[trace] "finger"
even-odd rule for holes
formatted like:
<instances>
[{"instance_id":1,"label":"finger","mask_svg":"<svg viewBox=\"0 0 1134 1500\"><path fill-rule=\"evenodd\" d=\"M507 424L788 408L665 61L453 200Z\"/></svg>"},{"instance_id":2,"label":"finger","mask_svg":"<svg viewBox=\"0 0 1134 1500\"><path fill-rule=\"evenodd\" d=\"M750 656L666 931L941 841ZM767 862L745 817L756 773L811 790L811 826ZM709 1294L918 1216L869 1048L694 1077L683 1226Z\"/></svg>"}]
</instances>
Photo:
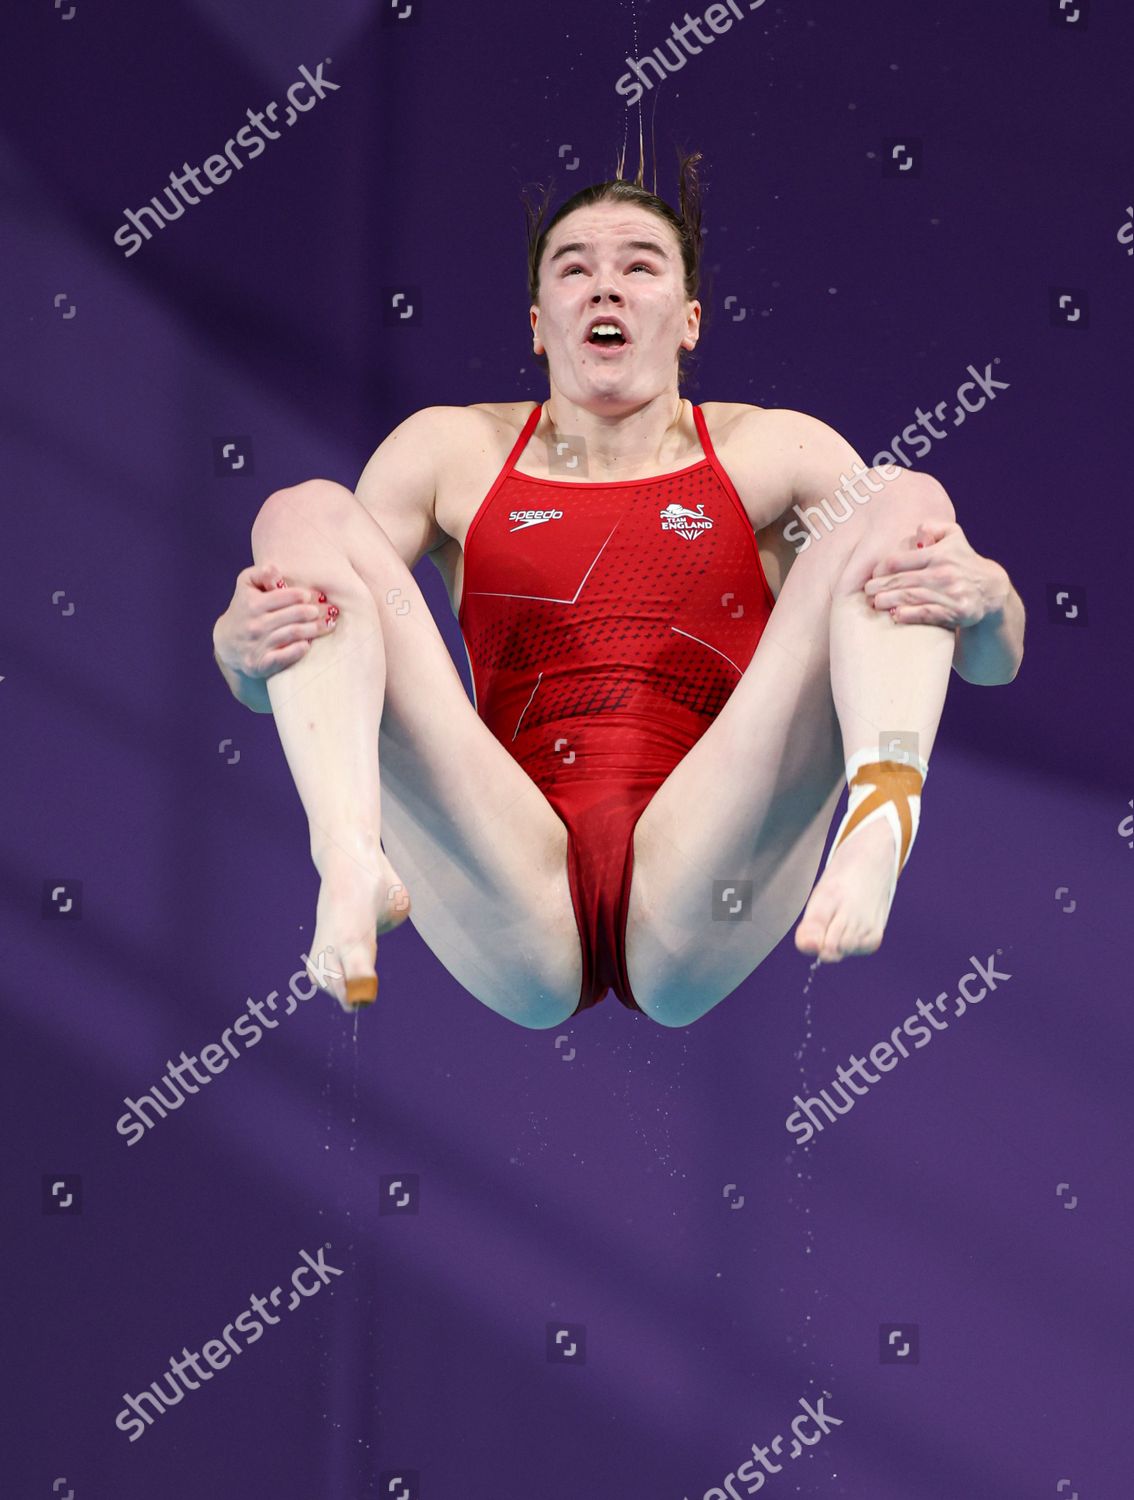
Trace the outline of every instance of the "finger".
<instances>
[{"instance_id":1,"label":"finger","mask_svg":"<svg viewBox=\"0 0 1134 1500\"><path fill-rule=\"evenodd\" d=\"M923 585L925 581L924 574L919 571L929 565L926 553L913 553L917 561L891 571L884 571L867 580L864 589L868 596L876 595L878 592L894 588Z\"/></svg>"},{"instance_id":2,"label":"finger","mask_svg":"<svg viewBox=\"0 0 1134 1500\"><path fill-rule=\"evenodd\" d=\"M936 544L937 538L933 538L930 534L924 533L920 527L915 542L915 550L920 551L926 550L930 547Z\"/></svg>"},{"instance_id":3,"label":"finger","mask_svg":"<svg viewBox=\"0 0 1134 1500\"><path fill-rule=\"evenodd\" d=\"M299 602L292 605L281 605L275 608L269 603L264 603L255 613L255 630L265 634L266 639L280 629L298 624L308 624L315 623L326 616L330 606Z\"/></svg>"},{"instance_id":4,"label":"finger","mask_svg":"<svg viewBox=\"0 0 1134 1500\"><path fill-rule=\"evenodd\" d=\"M908 550L896 551L884 556L874 568L871 577L875 580L882 580L912 569L917 570L925 567L932 560L927 549L919 549L912 539Z\"/></svg>"},{"instance_id":5,"label":"finger","mask_svg":"<svg viewBox=\"0 0 1134 1500\"><path fill-rule=\"evenodd\" d=\"M265 653L261 666L262 676L272 676L305 657L311 647L312 642L307 639L302 639Z\"/></svg>"},{"instance_id":6,"label":"finger","mask_svg":"<svg viewBox=\"0 0 1134 1500\"><path fill-rule=\"evenodd\" d=\"M264 639L263 650L268 651L281 648L299 640L310 641L334 631L337 622L335 616L329 620L324 616L312 621L308 620L299 621L273 629Z\"/></svg>"},{"instance_id":7,"label":"finger","mask_svg":"<svg viewBox=\"0 0 1134 1500\"><path fill-rule=\"evenodd\" d=\"M240 575L241 579L260 589L266 589L274 587L277 579L281 576L277 567L269 562L247 569Z\"/></svg>"},{"instance_id":8,"label":"finger","mask_svg":"<svg viewBox=\"0 0 1134 1500\"><path fill-rule=\"evenodd\" d=\"M926 545L931 545L943 539L953 530L958 528L956 522L934 521L924 521L919 524L917 532L917 540Z\"/></svg>"},{"instance_id":9,"label":"finger","mask_svg":"<svg viewBox=\"0 0 1134 1500\"><path fill-rule=\"evenodd\" d=\"M307 587L293 586L286 586L282 588L274 587L255 597L251 602L253 609L260 612L273 614L294 608L302 608L325 613L328 606L322 590Z\"/></svg>"},{"instance_id":10,"label":"finger","mask_svg":"<svg viewBox=\"0 0 1134 1500\"><path fill-rule=\"evenodd\" d=\"M318 589L303 588L299 582L292 586L282 573L276 573L267 591L274 598L281 594L287 594L293 586L300 589L307 594L317 595Z\"/></svg>"},{"instance_id":11,"label":"finger","mask_svg":"<svg viewBox=\"0 0 1134 1500\"><path fill-rule=\"evenodd\" d=\"M907 586L881 590L871 595L871 601L875 609L887 610L896 606L929 604L946 608L949 602L931 590L915 586Z\"/></svg>"},{"instance_id":12,"label":"finger","mask_svg":"<svg viewBox=\"0 0 1134 1500\"><path fill-rule=\"evenodd\" d=\"M955 628L955 623L944 609L933 605L908 605L895 607L890 610L891 618L898 624L931 624L951 629Z\"/></svg>"},{"instance_id":13,"label":"finger","mask_svg":"<svg viewBox=\"0 0 1134 1500\"><path fill-rule=\"evenodd\" d=\"M311 641L298 641L280 651L269 653L256 662L252 675L266 681L305 658L311 647Z\"/></svg>"},{"instance_id":14,"label":"finger","mask_svg":"<svg viewBox=\"0 0 1134 1500\"><path fill-rule=\"evenodd\" d=\"M873 594L870 598L870 602L873 608L880 612L884 612L903 602L901 590L891 589Z\"/></svg>"},{"instance_id":15,"label":"finger","mask_svg":"<svg viewBox=\"0 0 1134 1500\"><path fill-rule=\"evenodd\" d=\"M317 621L301 622L252 636L247 645L240 669L249 676L260 677L270 675L301 656L314 640L333 632L335 625L324 618ZM295 646L302 646L305 651L294 651ZM290 653L284 661L280 653Z\"/></svg>"}]
</instances>

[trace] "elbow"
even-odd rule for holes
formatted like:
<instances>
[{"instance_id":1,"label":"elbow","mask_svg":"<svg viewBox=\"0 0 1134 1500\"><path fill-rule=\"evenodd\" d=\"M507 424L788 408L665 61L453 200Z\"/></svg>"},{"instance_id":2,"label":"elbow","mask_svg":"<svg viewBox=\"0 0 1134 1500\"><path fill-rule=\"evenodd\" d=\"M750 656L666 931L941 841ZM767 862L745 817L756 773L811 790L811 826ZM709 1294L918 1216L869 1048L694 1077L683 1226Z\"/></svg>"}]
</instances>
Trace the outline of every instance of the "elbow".
<instances>
[{"instance_id":1,"label":"elbow","mask_svg":"<svg viewBox=\"0 0 1134 1500\"><path fill-rule=\"evenodd\" d=\"M1007 672L995 673L989 672L970 674L959 672L963 680L973 685L986 687L1006 685L1014 681L1018 673L1018 665Z\"/></svg>"},{"instance_id":2,"label":"elbow","mask_svg":"<svg viewBox=\"0 0 1134 1500\"><path fill-rule=\"evenodd\" d=\"M962 659L955 659L953 665L958 676L967 683L977 686L1001 686L1013 682L1018 674L1022 659L1022 655L1009 662L986 662L979 664L971 662L967 663Z\"/></svg>"}]
</instances>

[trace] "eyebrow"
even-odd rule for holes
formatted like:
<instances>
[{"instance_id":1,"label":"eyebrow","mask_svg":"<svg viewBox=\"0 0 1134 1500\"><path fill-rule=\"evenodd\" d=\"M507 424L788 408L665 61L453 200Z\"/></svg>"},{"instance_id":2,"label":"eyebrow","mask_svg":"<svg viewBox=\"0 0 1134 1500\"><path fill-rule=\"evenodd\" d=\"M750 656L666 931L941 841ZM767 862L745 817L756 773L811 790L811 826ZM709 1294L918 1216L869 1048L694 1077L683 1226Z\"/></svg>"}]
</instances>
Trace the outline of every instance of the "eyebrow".
<instances>
[{"instance_id":1,"label":"eyebrow","mask_svg":"<svg viewBox=\"0 0 1134 1500\"><path fill-rule=\"evenodd\" d=\"M619 249L635 249L650 252L657 255L665 261L669 258L664 248L656 242L645 240L627 240L620 243ZM572 242L562 246L550 256L549 264L554 264L560 257L573 253L591 251L595 248L591 242Z\"/></svg>"}]
</instances>

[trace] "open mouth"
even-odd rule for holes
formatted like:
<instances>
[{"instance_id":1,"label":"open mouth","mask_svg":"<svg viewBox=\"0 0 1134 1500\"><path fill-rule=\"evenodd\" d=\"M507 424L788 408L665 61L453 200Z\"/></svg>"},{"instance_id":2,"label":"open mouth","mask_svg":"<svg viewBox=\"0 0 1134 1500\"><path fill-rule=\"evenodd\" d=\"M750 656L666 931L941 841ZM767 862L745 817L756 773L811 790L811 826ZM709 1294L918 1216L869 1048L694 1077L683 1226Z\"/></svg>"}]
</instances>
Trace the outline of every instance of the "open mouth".
<instances>
[{"instance_id":1,"label":"open mouth","mask_svg":"<svg viewBox=\"0 0 1134 1500\"><path fill-rule=\"evenodd\" d=\"M617 348L622 347L628 342L621 330L614 324L597 323L586 340L591 346L601 348Z\"/></svg>"}]
</instances>

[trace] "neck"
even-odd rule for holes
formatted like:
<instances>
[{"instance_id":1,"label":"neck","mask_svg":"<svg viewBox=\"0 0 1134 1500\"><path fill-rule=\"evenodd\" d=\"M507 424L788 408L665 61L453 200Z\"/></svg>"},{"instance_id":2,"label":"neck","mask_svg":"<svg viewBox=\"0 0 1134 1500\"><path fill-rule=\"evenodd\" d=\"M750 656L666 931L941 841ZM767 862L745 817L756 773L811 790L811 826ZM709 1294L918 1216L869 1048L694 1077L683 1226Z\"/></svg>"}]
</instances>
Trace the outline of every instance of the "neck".
<instances>
[{"instance_id":1,"label":"neck","mask_svg":"<svg viewBox=\"0 0 1134 1500\"><path fill-rule=\"evenodd\" d=\"M581 439L589 473L598 478L632 477L643 470L679 468L688 456L692 443L685 419L687 401L672 390L615 413L600 413L574 402L553 387L536 430L546 441L571 437L577 446Z\"/></svg>"}]
</instances>

